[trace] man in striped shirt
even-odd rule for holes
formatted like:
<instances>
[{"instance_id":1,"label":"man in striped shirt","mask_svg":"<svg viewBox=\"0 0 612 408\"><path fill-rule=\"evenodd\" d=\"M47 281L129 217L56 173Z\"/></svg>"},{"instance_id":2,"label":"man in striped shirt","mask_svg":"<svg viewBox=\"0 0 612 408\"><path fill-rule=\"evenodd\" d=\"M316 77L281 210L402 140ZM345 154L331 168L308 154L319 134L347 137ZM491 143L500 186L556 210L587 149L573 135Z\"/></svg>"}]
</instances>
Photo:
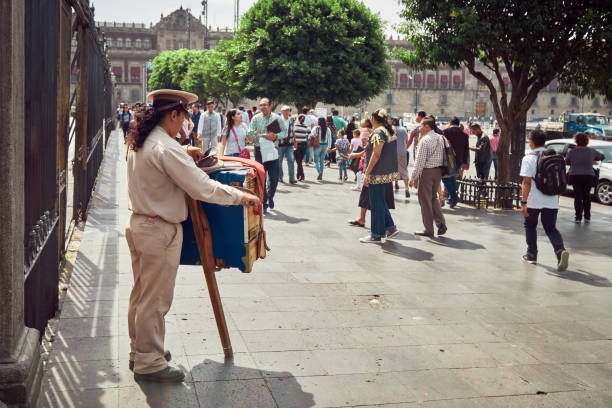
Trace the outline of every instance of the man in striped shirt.
<instances>
[{"instance_id":1,"label":"man in striped shirt","mask_svg":"<svg viewBox=\"0 0 612 408\"><path fill-rule=\"evenodd\" d=\"M444 137L434 131L436 127L434 116L427 116L420 123L420 134L424 135L418 144L415 163L409 184L411 187L418 178L418 198L421 209L422 219L424 227L424 231L415 232L415 235L433 237L434 235L433 223L435 222L438 228L437 235L443 235L447 230L445 221L437 195L438 188L441 182L443 170L444 141Z\"/></svg>"},{"instance_id":2,"label":"man in striped shirt","mask_svg":"<svg viewBox=\"0 0 612 408\"><path fill-rule=\"evenodd\" d=\"M306 123L306 114L299 114L297 123L294 126L294 146L295 152L294 156L297 163L297 180L301 181L305 180L302 161L306 153L308 145L308 137L311 129Z\"/></svg>"}]
</instances>

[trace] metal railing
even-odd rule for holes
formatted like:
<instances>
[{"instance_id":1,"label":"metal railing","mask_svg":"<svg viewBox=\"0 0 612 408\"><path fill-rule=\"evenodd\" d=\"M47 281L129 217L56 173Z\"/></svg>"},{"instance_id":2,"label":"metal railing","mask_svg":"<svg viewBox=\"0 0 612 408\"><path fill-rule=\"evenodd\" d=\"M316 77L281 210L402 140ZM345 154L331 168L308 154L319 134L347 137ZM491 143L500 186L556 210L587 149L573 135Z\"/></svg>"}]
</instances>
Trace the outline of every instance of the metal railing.
<instances>
[{"instance_id":1,"label":"metal railing","mask_svg":"<svg viewBox=\"0 0 612 408\"><path fill-rule=\"evenodd\" d=\"M479 208L492 208L507 209L520 208L521 194L521 185L517 183L510 183L506 185L498 185L495 180L485 180L466 178L456 180L458 183L458 193L460 202Z\"/></svg>"}]
</instances>

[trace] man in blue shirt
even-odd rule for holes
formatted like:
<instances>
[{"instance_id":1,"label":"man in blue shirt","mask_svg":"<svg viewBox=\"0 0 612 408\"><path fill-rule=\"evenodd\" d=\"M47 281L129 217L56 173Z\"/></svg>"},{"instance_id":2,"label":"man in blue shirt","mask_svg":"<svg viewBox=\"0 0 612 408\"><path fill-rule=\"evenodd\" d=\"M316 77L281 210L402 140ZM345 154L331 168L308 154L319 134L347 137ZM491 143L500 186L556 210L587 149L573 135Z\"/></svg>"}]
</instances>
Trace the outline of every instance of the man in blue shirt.
<instances>
[{"instance_id":1,"label":"man in blue shirt","mask_svg":"<svg viewBox=\"0 0 612 408\"><path fill-rule=\"evenodd\" d=\"M189 136L190 140L190 144L195 147L195 141L197 136L197 132L199 121L201 114L200 107L202 106L198 103L194 103L192 106L192 111L191 116L194 127L190 135Z\"/></svg>"},{"instance_id":2,"label":"man in blue shirt","mask_svg":"<svg viewBox=\"0 0 612 408\"><path fill-rule=\"evenodd\" d=\"M525 156L522 160L520 175L523 179L522 184L522 212L525 218L524 225L526 234L527 252L521 259L532 264L537 264L537 227L540 214L542 225L554 249L558 261L557 270L562 272L568 268L569 254L564 245L562 236L556 227L556 223L559 206L559 195L546 195L539 190L533 180L537 173L538 161L537 153L545 150L546 135L542 130L535 130L530 134L529 145L533 153Z\"/></svg>"}]
</instances>

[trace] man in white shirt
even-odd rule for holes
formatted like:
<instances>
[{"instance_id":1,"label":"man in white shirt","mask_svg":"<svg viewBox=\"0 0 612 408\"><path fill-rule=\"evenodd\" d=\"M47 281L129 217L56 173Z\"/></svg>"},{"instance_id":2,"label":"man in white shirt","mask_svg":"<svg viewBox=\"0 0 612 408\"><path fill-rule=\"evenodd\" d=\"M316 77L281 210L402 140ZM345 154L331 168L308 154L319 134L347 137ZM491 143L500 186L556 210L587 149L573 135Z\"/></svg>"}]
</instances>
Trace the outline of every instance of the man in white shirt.
<instances>
[{"instance_id":1,"label":"man in white shirt","mask_svg":"<svg viewBox=\"0 0 612 408\"><path fill-rule=\"evenodd\" d=\"M545 150L546 135L543 131L537 130L530 133L529 144L534 154L527 154L522 160L520 175L523 179L522 184L522 212L525 218L524 225L526 234L527 252L521 259L532 264L537 264L537 231L538 219L541 213L542 225L554 249L558 261L557 270L564 271L568 268L569 255L564 246L563 239L556 227L556 222L559 206L559 195L545 195L538 189L533 179L537 175L538 157L537 153Z\"/></svg>"},{"instance_id":2,"label":"man in white shirt","mask_svg":"<svg viewBox=\"0 0 612 408\"><path fill-rule=\"evenodd\" d=\"M304 124L310 129L317 125L317 118L315 114L315 109L308 110L308 108L303 108L302 112L305 116ZM314 157L313 154L313 148L307 145L306 153L304 159L305 163L309 166L312 162Z\"/></svg>"},{"instance_id":3,"label":"man in white shirt","mask_svg":"<svg viewBox=\"0 0 612 408\"><path fill-rule=\"evenodd\" d=\"M202 114L198 123L197 138L197 142L196 146L201 148L204 153L210 148L214 148L215 151L218 151L218 141L220 137L222 128L222 124L220 116L215 110L215 103L209 100L206 104L207 111Z\"/></svg>"}]
</instances>

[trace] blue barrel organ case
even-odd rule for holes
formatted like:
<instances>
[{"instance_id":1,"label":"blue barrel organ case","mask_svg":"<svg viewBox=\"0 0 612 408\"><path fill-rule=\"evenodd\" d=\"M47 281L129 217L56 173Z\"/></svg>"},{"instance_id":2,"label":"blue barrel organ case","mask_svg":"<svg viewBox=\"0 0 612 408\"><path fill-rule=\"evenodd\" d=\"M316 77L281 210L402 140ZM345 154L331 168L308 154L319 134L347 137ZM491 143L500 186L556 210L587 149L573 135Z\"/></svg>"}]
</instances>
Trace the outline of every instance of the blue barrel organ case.
<instances>
[{"instance_id":1,"label":"blue barrel organ case","mask_svg":"<svg viewBox=\"0 0 612 408\"><path fill-rule=\"evenodd\" d=\"M235 267L246 273L251 272L254 262L260 258L265 258L267 248L263 226L262 208L250 207L246 208L239 205L225 206L198 201L210 226L210 235L205 239L211 239L214 262L217 270ZM210 178L220 182L249 192L258 196L263 199L263 184L265 180L260 180L265 173L262 166L258 163L250 160L229 158L223 158L223 167L212 170L206 170ZM187 220L182 223L183 229L183 241L180 264L185 265L201 265L201 261L190 211Z\"/></svg>"}]
</instances>

